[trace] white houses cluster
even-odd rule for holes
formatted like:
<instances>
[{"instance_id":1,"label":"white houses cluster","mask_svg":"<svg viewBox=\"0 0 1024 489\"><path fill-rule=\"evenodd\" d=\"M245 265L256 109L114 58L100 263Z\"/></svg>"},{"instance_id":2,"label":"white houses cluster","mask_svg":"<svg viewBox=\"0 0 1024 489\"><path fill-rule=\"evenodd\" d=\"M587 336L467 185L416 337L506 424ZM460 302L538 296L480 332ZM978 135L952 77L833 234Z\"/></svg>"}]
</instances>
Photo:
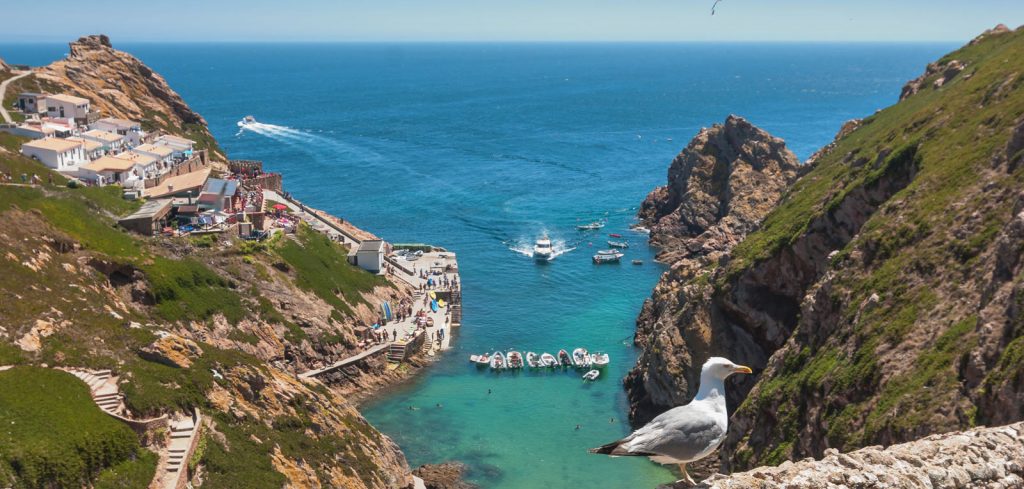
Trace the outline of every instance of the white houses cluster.
<instances>
[{"instance_id":1,"label":"white houses cluster","mask_svg":"<svg viewBox=\"0 0 1024 489\"><path fill-rule=\"evenodd\" d=\"M22 153L65 175L91 184L102 185L117 183L127 188L143 189L145 179L158 177L193 155L194 141L176 136L147 134L139 122L111 117L98 119L92 110L88 99L64 94L21 93L15 105L26 117L26 121L0 130L34 139L22 145Z\"/></svg>"}]
</instances>

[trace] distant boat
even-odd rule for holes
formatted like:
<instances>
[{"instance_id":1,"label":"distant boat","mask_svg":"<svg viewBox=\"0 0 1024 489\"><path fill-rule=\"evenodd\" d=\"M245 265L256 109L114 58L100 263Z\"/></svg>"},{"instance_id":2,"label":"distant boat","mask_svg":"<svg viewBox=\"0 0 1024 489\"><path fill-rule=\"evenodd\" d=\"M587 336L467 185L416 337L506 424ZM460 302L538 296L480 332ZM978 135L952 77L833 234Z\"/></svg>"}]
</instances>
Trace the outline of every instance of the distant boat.
<instances>
[{"instance_id":1,"label":"distant boat","mask_svg":"<svg viewBox=\"0 0 1024 489\"><path fill-rule=\"evenodd\" d=\"M541 354L540 360L543 365L547 367L553 367L558 365L558 361L554 356L546 352Z\"/></svg>"},{"instance_id":2,"label":"distant boat","mask_svg":"<svg viewBox=\"0 0 1024 489\"><path fill-rule=\"evenodd\" d=\"M581 231L596 230L603 228L606 225L600 221L596 221L588 224L580 225L576 225L576 229Z\"/></svg>"},{"instance_id":3,"label":"distant boat","mask_svg":"<svg viewBox=\"0 0 1024 489\"><path fill-rule=\"evenodd\" d=\"M622 235L618 233L611 233L610 232L609 237L616 238L622 238Z\"/></svg>"},{"instance_id":4,"label":"distant boat","mask_svg":"<svg viewBox=\"0 0 1024 489\"><path fill-rule=\"evenodd\" d=\"M538 261L549 261L553 256L553 250L552 243L548 236L545 235L536 240L533 250L533 258Z\"/></svg>"},{"instance_id":5,"label":"distant boat","mask_svg":"<svg viewBox=\"0 0 1024 489\"><path fill-rule=\"evenodd\" d=\"M607 241L608 246L615 248L619 248L624 249L629 248L629 243L625 241L614 241L608 240L610 241Z\"/></svg>"},{"instance_id":6,"label":"distant boat","mask_svg":"<svg viewBox=\"0 0 1024 489\"><path fill-rule=\"evenodd\" d=\"M517 351L510 351L507 356L507 368L513 369L522 368L524 365L523 358L521 353Z\"/></svg>"},{"instance_id":7,"label":"distant boat","mask_svg":"<svg viewBox=\"0 0 1024 489\"><path fill-rule=\"evenodd\" d=\"M643 234L650 234L650 229L646 227L642 226L636 226L631 228L632 231Z\"/></svg>"},{"instance_id":8,"label":"distant boat","mask_svg":"<svg viewBox=\"0 0 1024 489\"><path fill-rule=\"evenodd\" d=\"M577 348L573 350L572 357L574 366L580 368L589 367L591 363L590 356L585 348Z\"/></svg>"},{"instance_id":9,"label":"distant boat","mask_svg":"<svg viewBox=\"0 0 1024 489\"><path fill-rule=\"evenodd\" d=\"M615 263L619 262L624 255L620 252L615 250L602 250L597 252L593 257L593 261L595 264L610 263Z\"/></svg>"},{"instance_id":10,"label":"distant boat","mask_svg":"<svg viewBox=\"0 0 1024 489\"><path fill-rule=\"evenodd\" d=\"M593 381L597 379L600 375L600 371L596 370L590 370L583 375L582 379L585 381Z\"/></svg>"},{"instance_id":11,"label":"distant boat","mask_svg":"<svg viewBox=\"0 0 1024 489\"><path fill-rule=\"evenodd\" d=\"M490 365L492 369L499 370L505 368L505 358L503 354L499 351L500 352L495 352L492 356L490 360Z\"/></svg>"},{"instance_id":12,"label":"distant boat","mask_svg":"<svg viewBox=\"0 0 1024 489\"><path fill-rule=\"evenodd\" d=\"M236 124L240 127L243 127L249 125L254 124L257 122L255 118L251 115L247 115L241 120Z\"/></svg>"},{"instance_id":13,"label":"distant boat","mask_svg":"<svg viewBox=\"0 0 1024 489\"><path fill-rule=\"evenodd\" d=\"M643 261L638 259L631 260L633 265L641 265L644 263Z\"/></svg>"},{"instance_id":14,"label":"distant boat","mask_svg":"<svg viewBox=\"0 0 1024 489\"><path fill-rule=\"evenodd\" d=\"M558 351L558 361L561 366L572 366L572 360L569 354L566 350L562 349Z\"/></svg>"},{"instance_id":15,"label":"distant boat","mask_svg":"<svg viewBox=\"0 0 1024 489\"><path fill-rule=\"evenodd\" d=\"M590 359L593 366L600 368L607 366L609 362L609 354L597 352L590 355Z\"/></svg>"},{"instance_id":16,"label":"distant boat","mask_svg":"<svg viewBox=\"0 0 1024 489\"><path fill-rule=\"evenodd\" d=\"M528 366L532 368L537 368L543 366L540 361L540 357L536 353L532 352L527 352L526 357L526 361Z\"/></svg>"}]
</instances>

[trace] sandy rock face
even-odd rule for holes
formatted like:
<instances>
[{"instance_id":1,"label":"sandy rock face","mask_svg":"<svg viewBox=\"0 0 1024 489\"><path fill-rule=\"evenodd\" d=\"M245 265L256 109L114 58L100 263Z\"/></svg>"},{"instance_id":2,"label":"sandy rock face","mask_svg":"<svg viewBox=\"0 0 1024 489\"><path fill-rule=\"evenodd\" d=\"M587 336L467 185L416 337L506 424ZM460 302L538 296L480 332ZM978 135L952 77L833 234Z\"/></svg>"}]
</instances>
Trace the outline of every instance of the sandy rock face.
<instances>
[{"instance_id":1,"label":"sandy rock face","mask_svg":"<svg viewBox=\"0 0 1024 489\"><path fill-rule=\"evenodd\" d=\"M777 467L765 467L731 475L715 475L696 486L703 488L813 489L863 487L886 488L919 488L968 487L1013 488L1024 487L1024 422L1011 425L929 436L920 440L888 447L869 447L844 454L830 449L821 460L808 459L797 462L786 462Z\"/></svg>"},{"instance_id":2,"label":"sandy rock face","mask_svg":"<svg viewBox=\"0 0 1024 489\"><path fill-rule=\"evenodd\" d=\"M712 338L712 312L707 306L711 296L705 269L727 254L732 247L757 226L798 176L800 167L797 157L785 147L785 143L737 116L729 116L723 124L703 129L673 161L668 172L668 184L651 192L641 206L639 217L652 229L651 242L663 248L658 258L671 265L644 306L638 321L636 343L645 348L636 366L626 379L634 421L642 422L668 407L685 403L690 396L687 386L695 384L697 367L709 354Z\"/></svg>"},{"instance_id":3,"label":"sandy rock face","mask_svg":"<svg viewBox=\"0 0 1024 489\"><path fill-rule=\"evenodd\" d=\"M165 336L156 340L151 344L141 349L140 354L143 358L179 368L187 368L192 365L193 359L202 355L202 350L194 341L171 334Z\"/></svg>"},{"instance_id":4,"label":"sandy rock face","mask_svg":"<svg viewBox=\"0 0 1024 489\"><path fill-rule=\"evenodd\" d=\"M434 465L424 465L414 470L413 474L421 478L427 489L476 489L476 485L465 482L462 478L466 471L466 466L458 462L447 462Z\"/></svg>"}]
</instances>

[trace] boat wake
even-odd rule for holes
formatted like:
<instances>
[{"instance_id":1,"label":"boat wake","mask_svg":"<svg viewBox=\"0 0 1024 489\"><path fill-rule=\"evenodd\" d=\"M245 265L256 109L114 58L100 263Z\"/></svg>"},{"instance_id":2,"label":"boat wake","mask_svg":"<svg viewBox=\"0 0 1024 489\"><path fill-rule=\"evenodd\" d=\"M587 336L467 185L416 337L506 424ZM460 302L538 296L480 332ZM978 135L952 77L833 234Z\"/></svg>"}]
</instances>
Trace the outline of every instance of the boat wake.
<instances>
[{"instance_id":1,"label":"boat wake","mask_svg":"<svg viewBox=\"0 0 1024 489\"><path fill-rule=\"evenodd\" d=\"M280 125L258 122L250 122L244 123L240 121L238 124L239 128L237 135L241 135L245 132L248 131L275 139L282 139L294 141L309 142L315 139L315 136L298 129Z\"/></svg>"},{"instance_id":2,"label":"boat wake","mask_svg":"<svg viewBox=\"0 0 1024 489\"><path fill-rule=\"evenodd\" d=\"M533 257L534 241L526 238L521 238L517 240L505 242L510 251L532 258ZM575 250L577 246L571 246L561 239L551 238L553 255L547 261L552 261L562 255Z\"/></svg>"}]
</instances>

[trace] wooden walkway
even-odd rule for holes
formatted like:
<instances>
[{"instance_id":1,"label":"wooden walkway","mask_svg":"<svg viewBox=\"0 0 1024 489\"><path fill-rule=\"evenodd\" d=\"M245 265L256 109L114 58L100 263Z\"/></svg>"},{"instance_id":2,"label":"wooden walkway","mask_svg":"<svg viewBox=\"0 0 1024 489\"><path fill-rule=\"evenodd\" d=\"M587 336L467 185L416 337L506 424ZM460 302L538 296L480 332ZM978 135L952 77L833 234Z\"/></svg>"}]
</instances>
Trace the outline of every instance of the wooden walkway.
<instances>
[{"instance_id":1,"label":"wooden walkway","mask_svg":"<svg viewBox=\"0 0 1024 489\"><path fill-rule=\"evenodd\" d=\"M299 374L299 378L309 378L342 368L346 366L357 362L389 348L390 343L384 343L373 347L356 355L340 360L326 367L319 369L312 370Z\"/></svg>"}]
</instances>

